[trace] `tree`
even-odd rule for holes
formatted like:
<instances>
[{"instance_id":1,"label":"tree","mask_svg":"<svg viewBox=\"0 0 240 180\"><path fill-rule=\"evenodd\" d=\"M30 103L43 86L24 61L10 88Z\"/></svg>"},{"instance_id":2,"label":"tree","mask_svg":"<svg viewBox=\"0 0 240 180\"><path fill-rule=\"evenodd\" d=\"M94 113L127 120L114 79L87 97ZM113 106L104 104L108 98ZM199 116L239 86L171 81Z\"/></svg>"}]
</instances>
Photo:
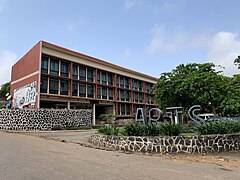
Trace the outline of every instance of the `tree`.
<instances>
[{"instance_id":1,"label":"tree","mask_svg":"<svg viewBox=\"0 0 240 180\"><path fill-rule=\"evenodd\" d=\"M228 90L226 81L229 79L221 74L221 71L215 71L215 65L211 63L198 64L196 63L192 63L186 65L182 64L178 66L170 72L162 73L155 87L156 95L156 101L161 109L164 109L168 106L181 106L185 109L185 113L192 105L198 104L202 106L204 110L211 110L215 114L221 114L222 107L221 104L226 96L228 95Z\"/></svg>"},{"instance_id":2,"label":"tree","mask_svg":"<svg viewBox=\"0 0 240 180\"><path fill-rule=\"evenodd\" d=\"M240 56L239 56L234 60L234 64L239 67L237 68L240 69Z\"/></svg>"},{"instance_id":3,"label":"tree","mask_svg":"<svg viewBox=\"0 0 240 180\"><path fill-rule=\"evenodd\" d=\"M6 82L8 83L2 84L0 91L0 98L3 98L1 99L6 100L7 97L6 96L7 93L10 93L10 82Z\"/></svg>"}]
</instances>

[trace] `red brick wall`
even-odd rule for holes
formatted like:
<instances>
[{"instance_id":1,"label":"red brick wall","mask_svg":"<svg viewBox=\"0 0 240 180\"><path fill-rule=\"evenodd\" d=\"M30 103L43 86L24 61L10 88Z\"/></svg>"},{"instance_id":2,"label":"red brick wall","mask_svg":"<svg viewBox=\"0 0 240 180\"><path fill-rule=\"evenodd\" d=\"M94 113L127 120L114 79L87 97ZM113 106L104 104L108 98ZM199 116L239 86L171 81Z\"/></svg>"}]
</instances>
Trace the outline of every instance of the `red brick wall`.
<instances>
[{"instance_id":1,"label":"red brick wall","mask_svg":"<svg viewBox=\"0 0 240 180\"><path fill-rule=\"evenodd\" d=\"M35 46L22 57L17 63L12 66L11 81L11 87L10 92L13 98L14 94L14 89L24 86L35 81L37 82L37 88L39 85L39 73L30 77L26 79L21 80L15 83L14 82L31 74L37 71L39 71L39 66L40 66L39 62L40 56L40 48L41 44L39 41ZM38 101L38 95L37 94L36 100L36 104ZM36 90L38 94L38 87Z\"/></svg>"}]
</instances>

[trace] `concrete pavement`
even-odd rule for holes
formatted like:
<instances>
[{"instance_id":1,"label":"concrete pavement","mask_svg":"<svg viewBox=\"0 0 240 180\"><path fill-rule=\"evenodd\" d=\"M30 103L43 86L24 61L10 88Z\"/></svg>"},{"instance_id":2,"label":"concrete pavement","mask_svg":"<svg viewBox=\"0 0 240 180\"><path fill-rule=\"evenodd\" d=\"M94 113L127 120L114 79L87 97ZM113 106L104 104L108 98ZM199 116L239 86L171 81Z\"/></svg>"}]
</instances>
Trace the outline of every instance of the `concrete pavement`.
<instances>
[{"instance_id":1,"label":"concrete pavement","mask_svg":"<svg viewBox=\"0 0 240 180\"><path fill-rule=\"evenodd\" d=\"M98 150L84 147L71 143L70 144L57 141L51 141L41 138L19 134L7 133L0 132L0 179L5 179L9 180L16 179L22 180L35 179L114 179L182 179L186 180L191 179L226 179L237 180L240 176L240 166L227 166L216 164L211 164L197 163L189 161L180 161L173 158L172 160L163 156L152 156L128 154Z\"/></svg>"}]
</instances>

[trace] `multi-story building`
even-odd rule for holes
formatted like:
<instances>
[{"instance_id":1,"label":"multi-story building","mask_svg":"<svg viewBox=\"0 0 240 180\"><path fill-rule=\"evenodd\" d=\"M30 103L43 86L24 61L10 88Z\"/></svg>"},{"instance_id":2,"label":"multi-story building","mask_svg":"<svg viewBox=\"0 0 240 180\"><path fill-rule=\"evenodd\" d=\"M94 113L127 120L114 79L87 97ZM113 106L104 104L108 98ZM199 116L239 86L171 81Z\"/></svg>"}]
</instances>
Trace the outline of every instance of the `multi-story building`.
<instances>
[{"instance_id":1,"label":"multi-story building","mask_svg":"<svg viewBox=\"0 0 240 180\"><path fill-rule=\"evenodd\" d=\"M93 114L94 119L101 114L111 113L116 115L117 118L133 118L137 107L141 107L148 108L155 107L154 100L154 93L151 87L157 82L157 78L124 68L93 57L76 52L44 41L40 41L12 67L11 88L11 94L13 98L13 107L18 108L30 105L35 108L67 108L71 109L92 108L94 113Z\"/></svg>"}]
</instances>

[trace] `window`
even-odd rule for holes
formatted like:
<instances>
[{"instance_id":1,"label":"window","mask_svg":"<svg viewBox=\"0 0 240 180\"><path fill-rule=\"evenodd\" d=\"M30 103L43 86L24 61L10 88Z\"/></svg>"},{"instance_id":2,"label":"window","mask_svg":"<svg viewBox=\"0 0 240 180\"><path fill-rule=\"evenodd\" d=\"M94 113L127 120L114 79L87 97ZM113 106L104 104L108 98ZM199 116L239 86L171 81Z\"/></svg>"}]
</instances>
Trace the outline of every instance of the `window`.
<instances>
[{"instance_id":1,"label":"window","mask_svg":"<svg viewBox=\"0 0 240 180\"><path fill-rule=\"evenodd\" d=\"M59 80L56 78L49 78L49 93L52 94L58 94L59 88Z\"/></svg>"},{"instance_id":2,"label":"window","mask_svg":"<svg viewBox=\"0 0 240 180\"><path fill-rule=\"evenodd\" d=\"M120 95L121 99L120 97L121 101L125 101L125 94L124 90L120 90Z\"/></svg>"},{"instance_id":3,"label":"window","mask_svg":"<svg viewBox=\"0 0 240 180\"><path fill-rule=\"evenodd\" d=\"M99 98L100 100L101 96L101 87L98 87L97 90L97 98Z\"/></svg>"},{"instance_id":4,"label":"window","mask_svg":"<svg viewBox=\"0 0 240 180\"><path fill-rule=\"evenodd\" d=\"M78 83L73 81L72 88L72 96L78 96Z\"/></svg>"},{"instance_id":5,"label":"window","mask_svg":"<svg viewBox=\"0 0 240 180\"><path fill-rule=\"evenodd\" d=\"M141 93L139 93L139 102L142 103L143 101L143 94Z\"/></svg>"},{"instance_id":6,"label":"window","mask_svg":"<svg viewBox=\"0 0 240 180\"><path fill-rule=\"evenodd\" d=\"M74 79L78 79L78 66L79 65L73 64L72 69L72 78Z\"/></svg>"},{"instance_id":7,"label":"window","mask_svg":"<svg viewBox=\"0 0 240 180\"><path fill-rule=\"evenodd\" d=\"M107 87L104 87L103 85L102 90L102 99L107 99Z\"/></svg>"},{"instance_id":8,"label":"window","mask_svg":"<svg viewBox=\"0 0 240 180\"><path fill-rule=\"evenodd\" d=\"M121 115L125 115L125 104L121 104Z\"/></svg>"},{"instance_id":9,"label":"window","mask_svg":"<svg viewBox=\"0 0 240 180\"><path fill-rule=\"evenodd\" d=\"M44 76L42 76L41 79L41 83L40 92L43 93L47 93L48 85L48 77Z\"/></svg>"},{"instance_id":10,"label":"window","mask_svg":"<svg viewBox=\"0 0 240 180\"><path fill-rule=\"evenodd\" d=\"M57 75L59 75L59 61L54 59L51 59L50 62L50 74Z\"/></svg>"},{"instance_id":11,"label":"window","mask_svg":"<svg viewBox=\"0 0 240 180\"><path fill-rule=\"evenodd\" d=\"M93 69L89 69L88 67L87 72L87 81L89 82L93 82Z\"/></svg>"},{"instance_id":12,"label":"window","mask_svg":"<svg viewBox=\"0 0 240 180\"><path fill-rule=\"evenodd\" d=\"M101 78L102 76L102 84L105 84L106 86L107 82L107 77L105 76L107 76L105 72L102 72L101 76L102 74Z\"/></svg>"},{"instance_id":13,"label":"window","mask_svg":"<svg viewBox=\"0 0 240 180\"><path fill-rule=\"evenodd\" d=\"M100 80L100 72L98 70L97 75L97 83L101 84L100 83L101 81Z\"/></svg>"},{"instance_id":14,"label":"window","mask_svg":"<svg viewBox=\"0 0 240 180\"><path fill-rule=\"evenodd\" d=\"M113 75L109 73L108 74L108 84L109 86L113 86Z\"/></svg>"},{"instance_id":15,"label":"window","mask_svg":"<svg viewBox=\"0 0 240 180\"><path fill-rule=\"evenodd\" d=\"M61 62L61 76L68 77L69 75L69 64L66 62Z\"/></svg>"},{"instance_id":16,"label":"window","mask_svg":"<svg viewBox=\"0 0 240 180\"><path fill-rule=\"evenodd\" d=\"M79 92L80 90L79 96L82 97L86 97L86 84L84 83L80 83L79 86Z\"/></svg>"},{"instance_id":17,"label":"window","mask_svg":"<svg viewBox=\"0 0 240 180\"><path fill-rule=\"evenodd\" d=\"M79 69L80 73L79 78L81 80L86 81L86 68L85 67L81 67L80 65Z\"/></svg>"},{"instance_id":18,"label":"window","mask_svg":"<svg viewBox=\"0 0 240 180\"><path fill-rule=\"evenodd\" d=\"M125 93L126 101L130 101L130 92L129 91L125 91Z\"/></svg>"},{"instance_id":19,"label":"window","mask_svg":"<svg viewBox=\"0 0 240 180\"><path fill-rule=\"evenodd\" d=\"M68 80L60 80L60 95L68 95L68 91L69 87L68 84L69 84Z\"/></svg>"},{"instance_id":20,"label":"window","mask_svg":"<svg viewBox=\"0 0 240 180\"><path fill-rule=\"evenodd\" d=\"M124 88L124 77L120 76L120 88Z\"/></svg>"},{"instance_id":21,"label":"window","mask_svg":"<svg viewBox=\"0 0 240 180\"><path fill-rule=\"evenodd\" d=\"M41 71L44 73L48 73L48 57L43 56L42 58L41 65Z\"/></svg>"},{"instance_id":22,"label":"window","mask_svg":"<svg viewBox=\"0 0 240 180\"><path fill-rule=\"evenodd\" d=\"M108 88L108 92L109 100L113 100L114 96L113 95L113 88Z\"/></svg>"},{"instance_id":23,"label":"window","mask_svg":"<svg viewBox=\"0 0 240 180\"><path fill-rule=\"evenodd\" d=\"M130 109L130 104L126 104L126 115L130 115L131 107Z\"/></svg>"},{"instance_id":24,"label":"window","mask_svg":"<svg viewBox=\"0 0 240 180\"><path fill-rule=\"evenodd\" d=\"M130 85L129 79L125 77L125 88L129 89L129 83Z\"/></svg>"},{"instance_id":25,"label":"window","mask_svg":"<svg viewBox=\"0 0 240 180\"><path fill-rule=\"evenodd\" d=\"M92 84L88 84L87 87L87 97L92 98L94 97L94 86Z\"/></svg>"}]
</instances>

